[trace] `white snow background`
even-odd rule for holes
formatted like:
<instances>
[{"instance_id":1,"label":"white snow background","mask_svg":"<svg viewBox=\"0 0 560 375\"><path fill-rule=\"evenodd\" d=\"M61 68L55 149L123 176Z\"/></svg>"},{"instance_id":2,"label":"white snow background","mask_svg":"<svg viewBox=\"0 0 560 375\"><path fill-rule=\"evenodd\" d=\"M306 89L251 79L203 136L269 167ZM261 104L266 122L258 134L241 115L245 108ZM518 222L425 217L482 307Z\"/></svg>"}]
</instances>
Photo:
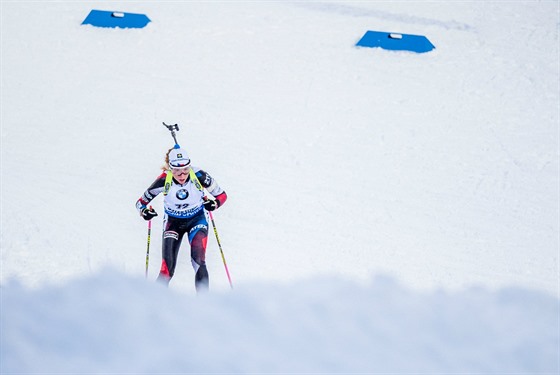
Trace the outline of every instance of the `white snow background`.
<instances>
[{"instance_id":1,"label":"white snow background","mask_svg":"<svg viewBox=\"0 0 560 375\"><path fill-rule=\"evenodd\" d=\"M479 373L558 373L559 367L559 6L557 1L374 1L370 2L190 1L1 1L1 327L0 372L5 373ZM155 283L161 260L161 216L153 221L149 276L144 279L147 227L134 208L135 201L157 176L165 153L174 143L161 123L180 123L179 140L196 164L214 176L230 197L214 215L235 289L230 289L213 232L206 252L212 292L196 296L187 244L183 245L175 277L169 289ZM354 47L366 30L426 35L437 49L424 54ZM145 13L152 21L145 29L111 29L80 25L91 9ZM153 204L162 213L160 197Z\"/></svg>"}]
</instances>

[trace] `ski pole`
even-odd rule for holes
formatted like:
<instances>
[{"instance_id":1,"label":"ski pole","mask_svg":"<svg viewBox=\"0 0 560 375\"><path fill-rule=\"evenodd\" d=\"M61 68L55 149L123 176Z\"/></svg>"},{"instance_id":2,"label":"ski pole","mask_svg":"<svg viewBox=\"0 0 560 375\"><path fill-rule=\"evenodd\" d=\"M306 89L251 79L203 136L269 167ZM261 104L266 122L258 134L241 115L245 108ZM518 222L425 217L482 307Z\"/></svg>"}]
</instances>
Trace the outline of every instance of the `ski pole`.
<instances>
[{"instance_id":1,"label":"ski pole","mask_svg":"<svg viewBox=\"0 0 560 375\"><path fill-rule=\"evenodd\" d=\"M149 257L149 253L151 234L151 218L148 222L148 231L147 242L146 261L145 276L147 279L148 275ZM150 209L152 208L150 205Z\"/></svg>"},{"instance_id":2,"label":"ski pole","mask_svg":"<svg viewBox=\"0 0 560 375\"><path fill-rule=\"evenodd\" d=\"M225 258L219 237L215 223L212 212L211 211L207 211L209 215L213 228L219 248L223 262L228 279L231 288L233 289L232 281L230 275Z\"/></svg>"}]
</instances>

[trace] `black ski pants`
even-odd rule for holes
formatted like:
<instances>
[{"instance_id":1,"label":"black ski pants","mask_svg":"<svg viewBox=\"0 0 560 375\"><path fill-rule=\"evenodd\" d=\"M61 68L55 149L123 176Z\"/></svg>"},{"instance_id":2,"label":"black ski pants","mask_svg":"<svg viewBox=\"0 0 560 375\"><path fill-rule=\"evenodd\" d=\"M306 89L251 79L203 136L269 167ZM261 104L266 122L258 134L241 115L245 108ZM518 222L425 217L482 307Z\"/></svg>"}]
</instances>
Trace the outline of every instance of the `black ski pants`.
<instances>
[{"instance_id":1,"label":"black ski pants","mask_svg":"<svg viewBox=\"0 0 560 375\"><path fill-rule=\"evenodd\" d=\"M209 289L209 278L205 260L206 249L208 233L208 223L203 209L201 212L190 218L178 218L167 216L164 223L164 228L162 246L162 263L158 279L168 284L173 276L175 271L179 250L185 234L187 235L191 250L191 260L195 273L195 286L197 291Z\"/></svg>"}]
</instances>

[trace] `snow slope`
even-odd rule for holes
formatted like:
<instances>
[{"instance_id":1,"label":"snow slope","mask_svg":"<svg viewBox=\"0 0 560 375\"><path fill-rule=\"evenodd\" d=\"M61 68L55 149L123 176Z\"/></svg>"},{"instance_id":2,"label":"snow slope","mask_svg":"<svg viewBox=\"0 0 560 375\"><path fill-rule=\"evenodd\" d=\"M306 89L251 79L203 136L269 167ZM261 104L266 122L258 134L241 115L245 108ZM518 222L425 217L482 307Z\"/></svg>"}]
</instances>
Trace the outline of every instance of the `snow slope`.
<instances>
[{"instance_id":1,"label":"snow slope","mask_svg":"<svg viewBox=\"0 0 560 375\"><path fill-rule=\"evenodd\" d=\"M452 294L411 292L387 278L376 278L367 287L339 278L317 278L287 285L265 282L249 287L246 283L232 292L218 292L199 298L174 292L162 292L162 287L137 277L125 277L112 270L59 287L49 287L33 291L11 282L3 290L3 301L9 304L2 315L2 373L109 373L113 374L260 373L447 373L552 373L558 369L558 334L552 327L558 319L558 300L545 294L519 289L505 289L497 293L476 289Z\"/></svg>"},{"instance_id":2,"label":"snow slope","mask_svg":"<svg viewBox=\"0 0 560 375\"><path fill-rule=\"evenodd\" d=\"M551 372L558 371L559 307L559 7L556 1L476 2L41 2L1 0L1 211L2 371L129 371L131 359L138 359L134 372L160 370L180 372L399 372L404 371ZM208 261L213 294L201 300L194 297L192 268L184 247L170 292L138 280L144 273L147 228L134 209L134 202L156 176L171 139L160 122L180 123L179 139L197 165L213 174L231 198L215 215L236 290L231 293L214 239L209 240ZM367 29L427 35L437 49L424 55L353 47ZM92 8L147 13L152 22L143 30L104 29L79 25ZM149 276L154 280L158 272L161 221L154 221ZM195 345L202 368L182 356ZM159 325L179 333L163 345ZM410 344L410 364L392 356ZM365 351L350 350L352 340L364 343ZM92 322L109 328L108 332L91 331ZM395 281L378 286L380 273ZM116 328L121 338L107 341ZM230 344L213 351L222 339ZM238 335L251 351L239 347ZM160 306L175 306L176 315ZM511 327L526 327L513 336ZM296 351L295 338L303 340ZM161 213L161 199L154 206Z\"/></svg>"}]
</instances>

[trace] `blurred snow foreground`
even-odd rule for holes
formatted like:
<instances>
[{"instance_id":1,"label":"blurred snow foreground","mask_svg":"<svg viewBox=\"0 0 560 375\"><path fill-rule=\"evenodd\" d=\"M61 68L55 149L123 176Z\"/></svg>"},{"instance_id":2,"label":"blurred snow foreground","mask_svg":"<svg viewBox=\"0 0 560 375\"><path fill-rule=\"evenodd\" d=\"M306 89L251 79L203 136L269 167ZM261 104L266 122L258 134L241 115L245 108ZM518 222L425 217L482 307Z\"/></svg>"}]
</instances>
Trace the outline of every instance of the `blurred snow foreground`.
<instances>
[{"instance_id":1,"label":"blurred snow foreground","mask_svg":"<svg viewBox=\"0 0 560 375\"><path fill-rule=\"evenodd\" d=\"M492 291L476 288L460 292L419 292L406 289L388 277L378 277L365 284L334 277L321 277L289 284L264 284L197 296L184 294L143 279L123 275L112 270L104 270L100 274L61 285L32 290L13 280L2 286L1 343L1 373L94 373L240 373L443 372L510 373L558 372L559 322L559 300L544 293L515 288Z\"/></svg>"}]
</instances>

